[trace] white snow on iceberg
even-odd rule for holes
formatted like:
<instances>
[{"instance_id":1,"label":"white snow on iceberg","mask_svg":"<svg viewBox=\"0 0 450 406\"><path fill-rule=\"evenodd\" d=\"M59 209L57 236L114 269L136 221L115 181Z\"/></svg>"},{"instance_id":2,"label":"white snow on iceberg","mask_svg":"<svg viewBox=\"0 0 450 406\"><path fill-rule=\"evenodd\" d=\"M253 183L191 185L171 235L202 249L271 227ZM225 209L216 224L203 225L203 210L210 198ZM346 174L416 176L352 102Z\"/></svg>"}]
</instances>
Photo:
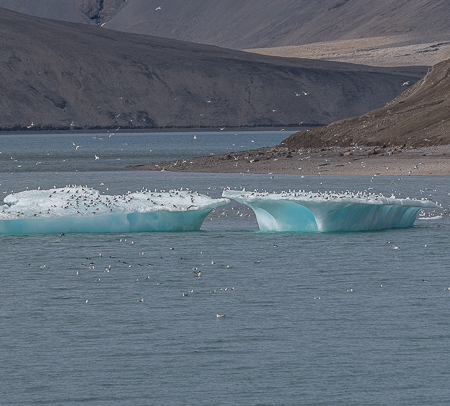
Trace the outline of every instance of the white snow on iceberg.
<instances>
[{"instance_id":1,"label":"white snow on iceberg","mask_svg":"<svg viewBox=\"0 0 450 406\"><path fill-rule=\"evenodd\" d=\"M102 195L99 191L86 187L76 186L46 190L33 190L10 194L4 198L5 205L0 206L0 235L48 234L61 233L116 233L162 231L192 231L199 230L204 220L210 211L229 202L227 198L215 199L186 190L172 190L168 192L152 192L147 190L121 195Z\"/></svg>"},{"instance_id":2,"label":"white snow on iceberg","mask_svg":"<svg viewBox=\"0 0 450 406\"><path fill-rule=\"evenodd\" d=\"M255 213L260 231L309 232L363 231L412 227L421 209L440 207L433 202L426 200L387 198L383 196L370 193L333 193L317 193L301 191L285 193L250 192L233 190L224 190L222 196L233 199L252 208Z\"/></svg>"}]
</instances>

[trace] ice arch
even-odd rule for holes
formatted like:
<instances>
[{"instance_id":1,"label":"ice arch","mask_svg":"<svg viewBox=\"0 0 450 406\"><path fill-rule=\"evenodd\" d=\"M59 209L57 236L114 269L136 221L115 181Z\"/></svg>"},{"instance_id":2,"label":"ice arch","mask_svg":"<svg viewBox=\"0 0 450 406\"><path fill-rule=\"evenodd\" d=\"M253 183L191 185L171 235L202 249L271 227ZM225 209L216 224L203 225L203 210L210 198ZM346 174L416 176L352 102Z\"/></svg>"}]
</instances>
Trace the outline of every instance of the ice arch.
<instances>
[{"instance_id":1,"label":"ice arch","mask_svg":"<svg viewBox=\"0 0 450 406\"><path fill-rule=\"evenodd\" d=\"M387 198L381 195L358 193L320 193L306 192L270 193L224 190L223 197L231 198L252 208L254 211L261 231L310 232L365 231L393 228L405 228L413 225L421 209L438 207L435 203L425 200Z\"/></svg>"}]
</instances>

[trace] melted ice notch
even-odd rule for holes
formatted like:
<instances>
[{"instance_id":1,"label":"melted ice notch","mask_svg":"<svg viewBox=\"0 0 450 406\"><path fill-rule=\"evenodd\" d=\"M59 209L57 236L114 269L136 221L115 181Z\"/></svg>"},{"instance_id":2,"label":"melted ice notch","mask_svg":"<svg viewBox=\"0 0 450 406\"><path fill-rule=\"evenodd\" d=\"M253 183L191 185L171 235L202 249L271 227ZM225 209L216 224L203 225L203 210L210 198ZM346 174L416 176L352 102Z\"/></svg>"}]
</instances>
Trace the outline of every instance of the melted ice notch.
<instances>
[{"instance_id":1,"label":"melted ice notch","mask_svg":"<svg viewBox=\"0 0 450 406\"><path fill-rule=\"evenodd\" d=\"M67 187L58 189L25 191L15 194L10 194L4 198L5 205L0 206L0 234L13 235L36 234L73 233L112 233L166 231L192 231L199 230L204 220L212 209L226 204L230 201L226 198L214 199L194 192L181 190L172 190L168 192L152 192L147 190L123 195L102 195L96 190L85 187Z\"/></svg>"},{"instance_id":2,"label":"melted ice notch","mask_svg":"<svg viewBox=\"0 0 450 406\"><path fill-rule=\"evenodd\" d=\"M412 227L421 209L440 207L433 202L426 200L387 198L381 195L362 193L318 193L308 192L270 193L224 190L222 196L233 199L252 208L256 216L261 231L306 232L321 232L362 231Z\"/></svg>"}]
</instances>

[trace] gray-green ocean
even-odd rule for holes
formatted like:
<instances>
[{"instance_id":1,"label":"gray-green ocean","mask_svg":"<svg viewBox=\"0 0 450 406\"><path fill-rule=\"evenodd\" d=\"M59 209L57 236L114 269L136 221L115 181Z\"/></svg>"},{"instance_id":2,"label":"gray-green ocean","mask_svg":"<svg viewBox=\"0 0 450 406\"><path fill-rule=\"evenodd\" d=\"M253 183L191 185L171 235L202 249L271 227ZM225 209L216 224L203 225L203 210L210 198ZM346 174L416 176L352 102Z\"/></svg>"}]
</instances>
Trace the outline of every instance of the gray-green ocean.
<instances>
[{"instance_id":1,"label":"gray-green ocean","mask_svg":"<svg viewBox=\"0 0 450 406\"><path fill-rule=\"evenodd\" d=\"M260 233L252 211L234 202L210 214L199 232L175 233L50 235L42 236L0 236L0 405L347 405L446 405L450 399L450 216L417 221L413 228L359 233L310 234ZM158 189L187 188L219 198L224 186L279 191L291 189L322 190L364 190L402 197L427 197L442 204L443 212L450 204L450 179L446 177L348 177L238 174L205 174L137 171L125 169L126 165L209 154L276 144L287 136L287 132L216 133L24 135L0 135L0 196L15 191L83 184L113 195L146 188ZM193 269L201 270L201 278L194 275Z\"/></svg>"}]
</instances>

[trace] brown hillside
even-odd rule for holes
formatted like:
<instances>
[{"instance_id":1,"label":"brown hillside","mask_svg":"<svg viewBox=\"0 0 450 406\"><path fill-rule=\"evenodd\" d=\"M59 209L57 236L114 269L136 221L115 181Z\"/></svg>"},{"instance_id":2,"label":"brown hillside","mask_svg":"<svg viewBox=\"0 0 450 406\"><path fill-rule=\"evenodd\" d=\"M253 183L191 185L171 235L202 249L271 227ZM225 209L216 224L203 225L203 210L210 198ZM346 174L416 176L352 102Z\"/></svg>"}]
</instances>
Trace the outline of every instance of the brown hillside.
<instances>
[{"instance_id":1,"label":"brown hillside","mask_svg":"<svg viewBox=\"0 0 450 406\"><path fill-rule=\"evenodd\" d=\"M433 145L450 145L450 59L437 64L429 71L425 77L384 107L370 112L361 116L344 119L326 126L296 133L285 140L284 145L291 149L343 146L349 146L355 144L369 146L402 146L419 147Z\"/></svg>"}]
</instances>

